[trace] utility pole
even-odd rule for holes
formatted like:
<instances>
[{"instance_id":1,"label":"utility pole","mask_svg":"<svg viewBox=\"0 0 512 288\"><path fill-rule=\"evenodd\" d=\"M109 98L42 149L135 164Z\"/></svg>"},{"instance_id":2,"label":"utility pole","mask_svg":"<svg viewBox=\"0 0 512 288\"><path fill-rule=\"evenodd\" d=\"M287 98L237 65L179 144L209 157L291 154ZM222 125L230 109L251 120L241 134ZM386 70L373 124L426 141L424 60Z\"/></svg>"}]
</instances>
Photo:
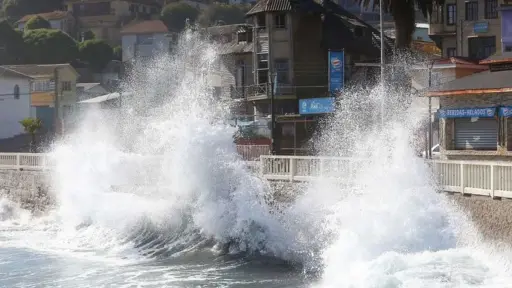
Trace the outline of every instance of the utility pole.
<instances>
[{"instance_id":1,"label":"utility pole","mask_svg":"<svg viewBox=\"0 0 512 288\"><path fill-rule=\"evenodd\" d=\"M275 83L273 83L272 78L272 73L269 73L269 82L268 89L270 89L270 97L271 127L271 154L274 155L276 154L275 131L275 108L274 97L275 99L274 87Z\"/></svg>"},{"instance_id":2,"label":"utility pole","mask_svg":"<svg viewBox=\"0 0 512 288\"><path fill-rule=\"evenodd\" d=\"M432 122L432 98L430 95L428 98L428 149L426 153L428 159L432 159L432 152L431 150L433 146L433 136L432 129L433 131ZM435 61L436 60L432 60L431 64L428 71L429 71L428 85L429 89L432 87L432 72Z\"/></svg>"},{"instance_id":3,"label":"utility pole","mask_svg":"<svg viewBox=\"0 0 512 288\"><path fill-rule=\"evenodd\" d=\"M381 49L380 53L381 61L381 90L382 88L381 94L382 92L381 99L381 112L381 124L383 127L384 123L384 118L385 98L384 94L385 88L385 75L384 71L385 59L385 55L384 51L385 51L384 31L383 22L384 24L383 17L383 2L384 1L380 0L379 4L380 22L380 41Z\"/></svg>"},{"instance_id":4,"label":"utility pole","mask_svg":"<svg viewBox=\"0 0 512 288\"><path fill-rule=\"evenodd\" d=\"M54 70L54 107L55 105L54 112L54 124L55 134L59 134L60 132L60 127L59 104L60 106L59 97L59 84L58 86L59 78L58 68L57 66Z\"/></svg>"}]
</instances>

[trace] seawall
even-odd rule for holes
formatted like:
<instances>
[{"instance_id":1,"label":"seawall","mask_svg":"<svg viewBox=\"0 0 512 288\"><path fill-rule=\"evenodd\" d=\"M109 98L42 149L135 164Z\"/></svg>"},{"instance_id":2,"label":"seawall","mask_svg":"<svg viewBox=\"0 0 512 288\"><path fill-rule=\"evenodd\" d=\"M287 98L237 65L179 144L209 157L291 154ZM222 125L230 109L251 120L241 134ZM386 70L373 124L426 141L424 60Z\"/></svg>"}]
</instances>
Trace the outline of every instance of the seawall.
<instances>
[{"instance_id":1,"label":"seawall","mask_svg":"<svg viewBox=\"0 0 512 288\"><path fill-rule=\"evenodd\" d=\"M489 197L475 196L463 196L459 194L447 194L447 196L464 209L468 214L482 234L488 239L502 241L512 245L512 200L497 200ZM22 171L0 170L0 196L19 203L23 208L28 209L36 213L42 213L54 205L55 201L54 192L49 184L49 173L40 171ZM302 183L278 182L271 182L271 188L273 192L273 197L268 197L269 202L291 202L297 192L306 190L307 184Z\"/></svg>"},{"instance_id":2,"label":"seawall","mask_svg":"<svg viewBox=\"0 0 512 288\"><path fill-rule=\"evenodd\" d=\"M20 204L22 208L32 211L36 215L45 211L55 203L49 179L49 173L40 171L26 171L0 170L0 197L3 197Z\"/></svg>"}]
</instances>

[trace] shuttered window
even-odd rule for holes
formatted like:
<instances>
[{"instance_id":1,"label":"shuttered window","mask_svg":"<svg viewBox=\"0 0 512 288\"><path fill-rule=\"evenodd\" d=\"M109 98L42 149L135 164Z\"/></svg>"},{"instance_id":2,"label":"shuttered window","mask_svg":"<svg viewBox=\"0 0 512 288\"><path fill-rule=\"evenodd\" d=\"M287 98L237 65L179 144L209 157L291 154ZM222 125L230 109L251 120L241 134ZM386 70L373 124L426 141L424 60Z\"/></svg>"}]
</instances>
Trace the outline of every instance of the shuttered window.
<instances>
[{"instance_id":1,"label":"shuttered window","mask_svg":"<svg viewBox=\"0 0 512 288\"><path fill-rule=\"evenodd\" d=\"M455 148L459 150L497 150L498 134L498 121L493 118L462 118L458 119L455 119Z\"/></svg>"}]
</instances>

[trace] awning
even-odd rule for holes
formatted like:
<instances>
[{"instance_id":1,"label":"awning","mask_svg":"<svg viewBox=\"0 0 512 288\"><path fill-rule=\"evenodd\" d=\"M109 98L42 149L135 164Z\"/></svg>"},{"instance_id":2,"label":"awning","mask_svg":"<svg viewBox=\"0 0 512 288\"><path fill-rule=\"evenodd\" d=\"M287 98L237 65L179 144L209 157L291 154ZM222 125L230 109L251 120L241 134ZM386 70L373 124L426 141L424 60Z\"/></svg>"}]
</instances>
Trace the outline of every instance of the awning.
<instances>
[{"instance_id":1,"label":"awning","mask_svg":"<svg viewBox=\"0 0 512 288\"><path fill-rule=\"evenodd\" d=\"M478 108L443 108L438 110L439 114L439 118L493 118L496 114L497 107L480 107Z\"/></svg>"},{"instance_id":2,"label":"awning","mask_svg":"<svg viewBox=\"0 0 512 288\"><path fill-rule=\"evenodd\" d=\"M499 116L502 117L512 117L512 106L504 106L499 108Z\"/></svg>"},{"instance_id":3,"label":"awning","mask_svg":"<svg viewBox=\"0 0 512 288\"><path fill-rule=\"evenodd\" d=\"M94 104L101 103L115 99L119 98L121 95L124 96L131 96L132 94L133 93L125 92L121 93L117 92L113 93L112 93L96 97L85 100L79 102L77 103L84 104Z\"/></svg>"}]
</instances>

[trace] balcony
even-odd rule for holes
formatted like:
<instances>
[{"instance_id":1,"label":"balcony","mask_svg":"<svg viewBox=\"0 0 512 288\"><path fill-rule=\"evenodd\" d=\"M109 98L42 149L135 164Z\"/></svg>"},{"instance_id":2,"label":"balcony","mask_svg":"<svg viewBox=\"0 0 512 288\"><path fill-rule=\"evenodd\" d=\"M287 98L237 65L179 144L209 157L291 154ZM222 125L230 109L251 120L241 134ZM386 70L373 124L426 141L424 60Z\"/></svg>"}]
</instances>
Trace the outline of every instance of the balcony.
<instances>
[{"instance_id":1,"label":"balcony","mask_svg":"<svg viewBox=\"0 0 512 288\"><path fill-rule=\"evenodd\" d=\"M246 87L247 99L249 101L266 100L270 98L270 93L267 93L268 87L269 87L268 83L262 83ZM274 95L275 99L296 99L295 91L295 87L291 84L280 84L277 88Z\"/></svg>"}]
</instances>

